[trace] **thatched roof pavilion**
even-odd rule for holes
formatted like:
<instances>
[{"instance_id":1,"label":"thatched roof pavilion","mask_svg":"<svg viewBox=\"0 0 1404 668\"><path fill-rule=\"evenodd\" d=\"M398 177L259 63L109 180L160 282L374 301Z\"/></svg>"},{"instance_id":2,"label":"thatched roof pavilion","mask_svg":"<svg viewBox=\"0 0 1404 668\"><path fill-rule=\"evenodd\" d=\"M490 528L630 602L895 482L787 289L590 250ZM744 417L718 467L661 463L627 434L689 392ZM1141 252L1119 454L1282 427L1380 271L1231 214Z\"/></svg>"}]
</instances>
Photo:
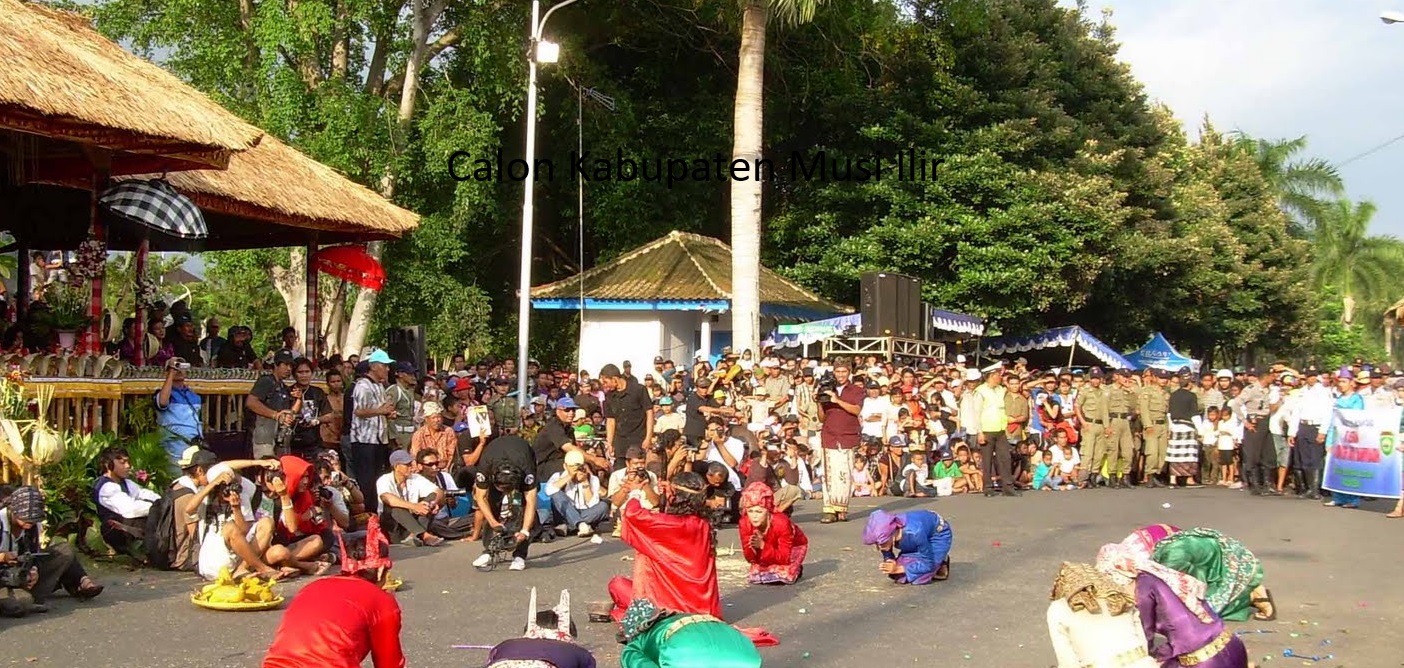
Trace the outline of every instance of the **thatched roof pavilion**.
<instances>
[{"instance_id":1,"label":"thatched roof pavilion","mask_svg":"<svg viewBox=\"0 0 1404 668\"><path fill-rule=\"evenodd\" d=\"M253 148L264 134L158 66L130 54L92 29L86 17L18 0L0 0L0 132L7 152L23 158L37 174L58 177L83 175L92 171L81 149L84 145L116 151L110 173L125 174L182 169L224 168L231 153Z\"/></svg>"}]
</instances>

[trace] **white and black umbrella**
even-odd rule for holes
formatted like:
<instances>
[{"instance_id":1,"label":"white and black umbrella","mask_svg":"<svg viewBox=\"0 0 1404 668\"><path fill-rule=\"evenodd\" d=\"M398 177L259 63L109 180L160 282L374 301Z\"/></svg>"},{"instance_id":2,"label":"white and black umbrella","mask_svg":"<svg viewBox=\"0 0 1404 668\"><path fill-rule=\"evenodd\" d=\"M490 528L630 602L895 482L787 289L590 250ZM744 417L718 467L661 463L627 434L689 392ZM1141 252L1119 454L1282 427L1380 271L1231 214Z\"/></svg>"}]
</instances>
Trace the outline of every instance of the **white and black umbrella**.
<instances>
[{"instance_id":1,"label":"white and black umbrella","mask_svg":"<svg viewBox=\"0 0 1404 668\"><path fill-rule=\"evenodd\" d=\"M208 229L201 211L190 199L176 191L168 182L160 179L123 181L105 190L99 198L99 203L105 211L122 219L183 239L205 239L208 235Z\"/></svg>"}]
</instances>

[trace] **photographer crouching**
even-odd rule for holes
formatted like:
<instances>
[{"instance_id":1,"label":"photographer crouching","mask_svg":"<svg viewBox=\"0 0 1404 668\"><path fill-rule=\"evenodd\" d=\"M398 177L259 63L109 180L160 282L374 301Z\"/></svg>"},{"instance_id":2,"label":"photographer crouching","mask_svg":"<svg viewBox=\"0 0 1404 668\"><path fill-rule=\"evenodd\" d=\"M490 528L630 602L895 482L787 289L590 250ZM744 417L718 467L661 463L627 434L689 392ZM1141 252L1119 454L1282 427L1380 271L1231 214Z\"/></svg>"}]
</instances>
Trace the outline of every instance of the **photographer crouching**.
<instances>
[{"instance_id":1,"label":"photographer crouching","mask_svg":"<svg viewBox=\"0 0 1404 668\"><path fill-rule=\"evenodd\" d=\"M40 539L45 508L42 493L35 487L20 487L13 492L0 509L0 591L0 614L11 617L22 617L31 612L47 612L46 599L60 587L78 600L87 600L101 594L104 588L89 577L78 560L72 545L65 543L51 544L46 552L40 552Z\"/></svg>"}]
</instances>

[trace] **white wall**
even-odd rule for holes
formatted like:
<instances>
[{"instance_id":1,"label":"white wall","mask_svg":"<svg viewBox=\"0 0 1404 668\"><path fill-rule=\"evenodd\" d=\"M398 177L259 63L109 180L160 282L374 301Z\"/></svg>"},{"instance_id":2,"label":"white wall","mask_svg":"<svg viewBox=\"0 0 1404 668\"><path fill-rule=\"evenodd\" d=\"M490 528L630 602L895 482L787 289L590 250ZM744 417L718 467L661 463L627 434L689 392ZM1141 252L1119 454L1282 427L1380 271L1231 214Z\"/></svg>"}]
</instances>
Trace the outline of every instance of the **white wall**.
<instances>
[{"instance_id":1,"label":"white wall","mask_svg":"<svg viewBox=\"0 0 1404 668\"><path fill-rule=\"evenodd\" d=\"M655 354L671 360L680 366L685 366L696 352L696 344L701 318L706 317L701 311L667 311L657 313L662 328L659 351ZM652 355L646 360L651 363Z\"/></svg>"},{"instance_id":2,"label":"white wall","mask_svg":"<svg viewBox=\"0 0 1404 668\"><path fill-rule=\"evenodd\" d=\"M662 329L657 312L645 311L596 311L588 311L582 329L581 367L595 377L605 364L621 365L624 360L630 360L638 370L651 368L653 357L659 354Z\"/></svg>"}]
</instances>

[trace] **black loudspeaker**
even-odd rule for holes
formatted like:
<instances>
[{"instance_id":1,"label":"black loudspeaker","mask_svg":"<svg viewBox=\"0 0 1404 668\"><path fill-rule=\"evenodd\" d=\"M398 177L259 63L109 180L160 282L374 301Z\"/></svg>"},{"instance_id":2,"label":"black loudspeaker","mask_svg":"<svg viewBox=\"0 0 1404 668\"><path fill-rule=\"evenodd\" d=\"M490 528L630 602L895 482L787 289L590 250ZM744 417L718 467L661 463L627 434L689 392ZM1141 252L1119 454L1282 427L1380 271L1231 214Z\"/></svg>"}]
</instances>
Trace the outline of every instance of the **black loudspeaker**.
<instances>
[{"instance_id":1,"label":"black loudspeaker","mask_svg":"<svg viewBox=\"0 0 1404 668\"><path fill-rule=\"evenodd\" d=\"M424 328L421 324L407 327L392 328L388 333L388 342L387 351L390 356L397 361L410 361L420 373L424 373L426 369L425 365L427 361L424 337Z\"/></svg>"},{"instance_id":2,"label":"black loudspeaker","mask_svg":"<svg viewBox=\"0 0 1404 668\"><path fill-rule=\"evenodd\" d=\"M912 277L882 272L866 272L860 278L860 309L862 317L862 337L892 337L912 339L922 338L924 331L922 324L924 313L922 307L920 281Z\"/></svg>"}]
</instances>

